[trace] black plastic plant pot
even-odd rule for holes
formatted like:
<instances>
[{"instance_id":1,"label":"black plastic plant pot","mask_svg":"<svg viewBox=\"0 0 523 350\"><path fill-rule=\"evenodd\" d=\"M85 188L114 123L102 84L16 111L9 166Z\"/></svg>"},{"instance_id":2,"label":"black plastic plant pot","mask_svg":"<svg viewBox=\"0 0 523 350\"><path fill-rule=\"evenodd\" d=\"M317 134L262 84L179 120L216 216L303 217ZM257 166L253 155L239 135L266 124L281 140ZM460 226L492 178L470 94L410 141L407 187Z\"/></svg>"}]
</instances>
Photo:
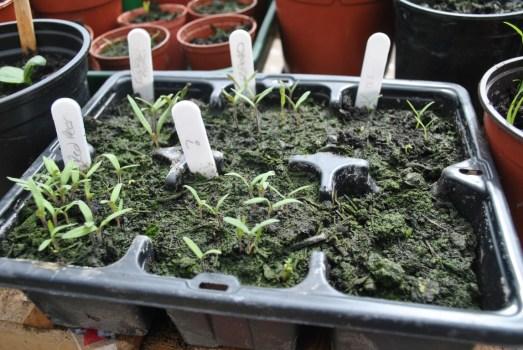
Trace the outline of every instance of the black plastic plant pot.
<instances>
[{"instance_id":1,"label":"black plastic plant pot","mask_svg":"<svg viewBox=\"0 0 523 350\"><path fill-rule=\"evenodd\" d=\"M125 334L145 334L154 311L166 311L188 344L206 346L225 346L262 350L295 350L301 331L310 331L310 326L331 329L333 349L363 348L380 349L469 349L476 343L509 344L523 344L523 265L518 241L491 157L479 130L476 116L466 91L455 84L406 81L385 81L378 109L404 109L406 99L420 103L434 101L439 113L447 116L462 138L464 157L443 170L433 190L440 195L470 224L476 244L476 258L473 264L481 299L477 309L454 308L349 295L336 290L329 280L329 265L325 252L316 250L309 255L308 275L299 283L291 288L265 288L242 284L237 277L218 273L201 273L190 279L161 276L150 272L155 256L155 248L150 238L140 235L136 236L126 255L114 264L100 268L66 266L53 263L0 257L0 285L24 290L33 301L58 324L71 327L93 328ZM326 103L325 108L336 112L354 97L358 82L355 78L329 76L276 75L257 77L258 87L278 86L279 81L300 82L300 88L306 89ZM218 110L223 106L221 91L231 85L224 74L209 74L203 77L197 71L155 74L156 94L169 93L191 83L189 97L198 99ZM330 153L316 153L316 157L293 157L291 161L307 163L321 172L321 193L328 193L331 185L342 191L346 180L359 188L372 185L366 166L373 161L351 160L352 173L339 172L339 160ZM132 92L130 74L124 71L111 77L84 108L84 115L95 118L111 114L113 105ZM19 219L28 196L20 187L11 189L0 201L0 238L7 238ZM23 175L28 178L44 169L41 157ZM43 154L58 159L60 150L54 142ZM268 101L279 109L279 98ZM436 235L444 234L444 229L439 228ZM99 128L105 124L100 118Z\"/></svg>"},{"instance_id":2,"label":"black plastic plant pot","mask_svg":"<svg viewBox=\"0 0 523 350\"><path fill-rule=\"evenodd\" d=\"M88 32L81 26L74 23L60 20L35 20L34 24L39 54L46 55L59 55L60 59L67 63L56 71L44 77L30 86L6 96L0 98L0 161L2 165L0 172L0 194L4 194L12 185L5 176L19 177L56 136L52 119L50 113L50 106L57 99L63 97L70 97L75 99L82 105L89 99L89 93L86 80L87 70L87 58L90 41ZM19 64L22 58L17 28L15 21L0 25L0 62L4 64Z\"/></svg>"},{"instance_id":3,"label":"black plastic plant pot","mask_svg":"<svg viewBox=\"0 0 523 350\"><path fill-rule=\"evenodd\" d=\"M493 65L508 58L519 56L523 49L519 35L503 22L509 22L519 27L523 26L523 11L498 14L466 14L446 12L419 5L413 0L395 0L396 26L396 78L403 79L434 80L458 83L467 89L471 97L477 112L482 111L476 92L478 84L483 74Z\"/></svg>"}]
</instances>

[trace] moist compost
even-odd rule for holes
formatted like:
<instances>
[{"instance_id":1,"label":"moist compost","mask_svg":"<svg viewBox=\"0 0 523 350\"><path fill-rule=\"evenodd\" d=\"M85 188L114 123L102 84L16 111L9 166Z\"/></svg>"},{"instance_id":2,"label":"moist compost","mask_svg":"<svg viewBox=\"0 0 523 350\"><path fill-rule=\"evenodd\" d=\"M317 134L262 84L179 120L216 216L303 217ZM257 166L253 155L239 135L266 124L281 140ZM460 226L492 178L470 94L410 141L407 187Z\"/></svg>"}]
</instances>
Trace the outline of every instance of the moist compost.
<instances>
[{"instance_id":1,"label":"moist compost","mask_svg":"<svg viewBox=\"0 0 523 350\"><path fill-rule=\"evenodd\" d=\"M429 1L423 0L412 0L414 3L437 10L468 14L496 14L514 12L523 10L523 2L520 0L506 1L508 0L480 0L476 1L466 0L433 0Z\"/></svg>"},{"instance_id":2,"label":"moist compost","mask_svg":"<svg viewBox=\"0 0 523 350\"><path fill-rule=\"evenodd\" d=\"M68 63L71 59L69 56L56 53L36 53L46 58L47 62L45 66L35 66L32 77L33 84L39 82L60 69ZM7 96L28 87L30 85L24 84L8 84L0 82L0 98ZM19 57L0 60L0 67L7 65L22 68L25 64L32 56L25 57Z\"/></svg>"},{"instance_id":3,"label":"moist compost","mask_svg":"<svg viewBox=\"0 0 523 350\"><path fill-rule=\"evenodd\" d=\"M153 3L151 3L149 12L141 14L135 17L130 22L135 24L152 22L159 21L171 21L175 19L180 15L176 12L162 11L160 5Z\"/></svg>"},{"instance_id":4,"label":"moist compost","mask_svg":"<svg viewBox=\"0 0 523 350\"><path fill-rule=\"evenodd\" d=\"M129 56L129 52L128 41L126 37L122 37L111 42L104 46L99 53L99 55L107 57L122 57ZM151 48L154 49L159 43L158 37L161 33L159 32L151 36Z\"/></svg>"},{"instance_id":5,"label":"moist compost","mask_svg":"<svg viewBox=\"0 0 523 350\"><path fill-rule=\"evenodd\" d=\"M205 38L196 38L192 39L191 43L198 45L206 45L217 44L221 43L228 42L230 34L236 30L241 29L246 31L250 31L252 27L250 23L246 24L241 24L231 27L223 28L212 25L210 25L213 34Z\"/></svg>"},{"instance_id":6,"label":"moist compost","mask_svg":"<svg viewBox=\"0 0 523 350\"><path fill-rule=\"evenodd\" d=\"M522 81L518 79L508 83L507 85L500 89L496 90L491 93L492 97L491 98L493 105L500 115L506 118L511 105L517 93L519 85ZM516 117L514 121L514 126L519 129L523 131L523 105L519 110Z\"/></svg>"},{"instance_id":7,"label":"moist compost","mask_svg":"<svg viewBox=\"0 0 523 350\"><path fill-rule=\"evenodd\" d=\"M308 261L313 250L326 252L331 267L330 282L339 290L349 294L466 308L479 308L479 291L473 265L476 255L476 237L472 228L445 199L435 196L431 188L444 168L465 158L461 138L454 125L454 112L427 113L425 121L434 119L426 140L406 104L395 110L379 110L373 113L348 107L340 113L329 110L326 100L317 95L296 114L288 110L282 115L279 109L279 98L275 95L261 110L261 131L257 132L251 110L244 106L238 106L236 127L231 106L219 111L211 111L206 104L199 102L212 147L225 155L223 173L236 172L249 179L273 169L275 175L268 178L272 187L285 194L302 186L313 185L295 196L302 203L289 205L270 214L279 222L266 227L256 252L248 254L237 238L234 228L206 211L201 212L191 194L182 187L171 191L164 186L170 164L151 158L152 142L131 111L126 99L111 103L99 119L86 119L87 138L99 155L109 151L118 156L122 165L137 164L135 168L127 169L122 178L124 206L134 210L126 215L119 228L113 223L104 232L102 245L87 237L73 241L60 242L62 249L58 255L50 251L38 252L37 247L49 235L38 223L30 206L23 210L19 226L13 229L0 246L0 253L4 256L91 266L102 266L113 262L124 254L135 236L139 234L147 235L153 240L155 258L149 269L156 274L190 278L203 271L228 273L238 277L244 284L279 287L292 286L302 280L308 271ZM288 157L298 154L311 154L323 151L369 160L371 174L381 191L357 196L338 194L333 201L320 201L317 174L288 168ZM268 213L265 205L248 206L241 204L250 197L245 186L235 177L221 176L210 179L188 174L182 184L193 186L202 200L214 206L222 196L229 194L220 211L225 216L244 219L249 227L268 218ZM94 205L104 217L109 209L95 202L108 196L117 178L108 161L93 176ZM182 236L190 237L203 251L219 248L221 256L210 255L200 262L183 241ZM173 125L168 122L160 138L160 145L167 146L179 144ZM265 195L273 202L280 198L271 188Z\"/></svg>"},{"instance_id":8,"label":"moist compost","mask_svg":"<svg viewBox=\"0 0 523 350\"><path fill-rule=\"evenodd\" d=\"M226 13L239 12L249 5L241 1L237 0L213 0L209 3L204 5L198 6L194 8L195 12L206 15L219 14Z\"/></svg>"}]
</instances>

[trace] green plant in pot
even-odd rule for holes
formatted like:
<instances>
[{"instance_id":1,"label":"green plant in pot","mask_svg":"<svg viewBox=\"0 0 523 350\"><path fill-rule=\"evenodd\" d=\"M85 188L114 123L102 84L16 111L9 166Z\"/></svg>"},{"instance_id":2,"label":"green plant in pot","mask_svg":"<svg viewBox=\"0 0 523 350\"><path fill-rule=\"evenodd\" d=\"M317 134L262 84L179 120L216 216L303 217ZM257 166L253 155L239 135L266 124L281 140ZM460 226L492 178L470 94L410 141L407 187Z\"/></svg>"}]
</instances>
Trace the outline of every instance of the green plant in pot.
<instances>
[{"instance_id":1,"label":"green plant in pot","mask_svg":"<svg viewBox=\"0 0 523 350\"><path fill-rule=\"evenodd\" d=\"M502 22L507 21L517 26L523 26L523 4L519 1L485 1L481 0L463 1L441 0L434 1L414 0L395 0L396 28L396 77L402 79L416 79L446 81L457 83L465 87L471 96L477 111L482 111L477 96L477 84L486 70L498 62L520 55L523 51L517 39L518 35Z\"/></svg>"},{"instance_id":2,"label":"green plant in pot","mask_svg":"<svg viewBox=\"0 0 523 350\"><path fill-rule=\"evenodd\" d=\"M233 13L245 15L252 17L254 14L259 1L255 0L192 0L187 5L189 15L192 19L196 19L211 15L224 14L229 14Z\"/></svg>"},{"instance_id":3,"label":"green plant in pot","mask_svg":"<svg viewBox=\"0 0 523 350\"><path fill-rule=\"evenodd\" d=\"M0 53L0 131L1 146L0 157L3 165L0 174L0 193L5 193L11 186L5 176L19 176L56 135L55 134L49 110L51 102L60 97L72 97L82 104L87 101L89 94L86 84L87 64L87 54L90 42L88 31L75 23L56 20L35 20L34 25L36 36L37 49L35 53L23 54L20 48L20 40L17 29L16 23L0 24L0 35L2 35L2 49Z\"/></svg>"},{"instance_id":4,"label":"green plant in pot","mask_svg":"<svg viewBox=\"0 0 523 350\"><path fill-rule=\"evenodd\" d=\"M243 29L249 32L253 40L257 27L256 20L246 16L234 14L225 14L206 17L189 22L179 30L177 38L181 45L188 64L193 70L205 70L220 69L230 67L231 63L228 40L228 36L236 29Z\"/></svg>"},{"instance_id":5,"label":"green plant in pot","mask_svg":"<svg viewBox=\"0 0 523 350\"><path fill-rule=\"evenodd\" d=\"M183 5L171 3L162 3L154 0L142 1L142 6L138 8L122 13L117 20L120 26L131 26L145 23L162 26L167 29L170 33L169 49L168 53L169 57L168 69L185 69L185 63L180 45L176 40L176 36L180 28L186 23L187 18L187 8Z\"/></svg>"}]
</instances>

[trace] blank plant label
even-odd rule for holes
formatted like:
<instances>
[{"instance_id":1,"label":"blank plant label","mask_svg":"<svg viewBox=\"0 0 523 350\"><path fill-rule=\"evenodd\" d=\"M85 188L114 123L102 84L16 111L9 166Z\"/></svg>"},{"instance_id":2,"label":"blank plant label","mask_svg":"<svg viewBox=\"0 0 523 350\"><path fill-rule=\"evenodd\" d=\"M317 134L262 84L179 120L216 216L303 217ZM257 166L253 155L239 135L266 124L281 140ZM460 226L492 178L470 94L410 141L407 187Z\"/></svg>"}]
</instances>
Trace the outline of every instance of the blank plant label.
<instances>
[{"instance_id":1,"label":"blank plant label","mask_svg":"<svg viewBox=\"0 0 523 350\"><path fill-rule=\"evenodd\" d=\"M138 28L132 30L128 35L129 56L132 81L132 85L134 93L139 95L145 100L152 102L154 101L154 91L153 68L151 45L151 39L149 33L143 29Z\"/></svg>"}]
</instances>

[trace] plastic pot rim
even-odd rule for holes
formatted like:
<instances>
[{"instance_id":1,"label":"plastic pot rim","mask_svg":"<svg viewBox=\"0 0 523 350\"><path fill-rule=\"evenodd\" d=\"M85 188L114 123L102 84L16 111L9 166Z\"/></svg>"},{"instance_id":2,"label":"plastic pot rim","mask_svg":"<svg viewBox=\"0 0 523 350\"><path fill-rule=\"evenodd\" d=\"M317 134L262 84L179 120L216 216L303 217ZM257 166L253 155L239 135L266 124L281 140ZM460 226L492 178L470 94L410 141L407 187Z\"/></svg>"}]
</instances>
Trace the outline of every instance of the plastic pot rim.
<instances>
[{"instance_id":1,"label":"plastic pot rim","mask_svg":"<svg viewBox=\"0 0 523 350\"><path fill-rule=\"evenodd\" d=\"M436 10L432 8L423 6L412 2L411 0L394 0L396 4L401 4L407 7L409 7L420 12L426 12L426 13L438 16L455 17L456 19L471 20L498 20L509 19L515 16L519 15L523 16L523 10L514 12L510 12L495 14L472 14L453 12L449 12L440 10Z\"/></svg>"},{"instance_id":2,"label":"plastic pot rim","mask_svg":"<svg viewBox=\"0 0 523 350\"><path fill-rule=\"evenodd\" d=\"M493 66L485 73L480 81L478 91L481 104L485 112L489 114L496 123L511 135L523 141L523 130L521 130L508 123L506 119L500 114L492 104L488 96L488 93L493 84L503 78L508 74L517 71L523 71L523 56L509 59L501 62ZM518 66L505 71L498 75L497 73L503 68L516 63L520 63Z\"/></svg>"},{"instance_id":3,"label":"plastic pot rim","mask_svg":"<svg viewBox=\"0 0 523 350\"><path fill-rule=\"evenodd\" d=\"M74 22L57 19L36 19L32 22L36 24L41 23L51 23L60 24L72 27L78 31L82 36L82 45L74 57L72 57L67 64L62 67L45 78L25 88L4 97L0 97L0 105L12 103L17 99L25 95L34 93L52 81L57 79L66 72L73 69L76 66L81 63L81 57L88 55L91 42L89 33L86 28ZM16 22L14 21L4 23L0 24L0 27L14 24L16 29ZM35 32L38 32L38 28L35 28Z\"/></svg>"},{"instance_id":4,"label":"plastic pot rim","mask_svg":"<svg viewBox=\"0 0 523 350\"><path fill-rule=\"evenodd\" d=\"M103 44L95 50L95 46L94 43L104 39L107 34L112 34L118 32L123 32L127 30L131 30L137 28L146 28L155 29L159 30L165 34L165 36L163 40L151 49L153 52L159 48L164 47L162 46L167 45L170 39L170 32L164 27L160 25L148 23L143 23L145 24L128 25L114 29L103 34L97 37L93 42L88 53L98 60L114 61L128 58L130 56L105 56L98 53L107 44ZM127 34L120 36L123 37L127 37Z\"/></svg>"},{"instance_id":5,"label":"plastic pot rim","mask_svg":"<svg viewBox=\"0 0 523 350\"><path fill-rule=\"evenodd\" d=\"M184 48L196 50L216 48L228 47L229 41L214 44L202 45L193 44L186 40L182 35L188 28L197 27L203 22L207 22L215 19L217 20L229 18L234 19L243 20L242 22L251 22L251 29L248 31L252 38L256 32L257 28L257 23L255 19L251 17L245 15L237 14L220 14L216 15L207 16L192 21L187 23L178 31L177 36L178 41Z\"/></svg>"}]
</instances>

